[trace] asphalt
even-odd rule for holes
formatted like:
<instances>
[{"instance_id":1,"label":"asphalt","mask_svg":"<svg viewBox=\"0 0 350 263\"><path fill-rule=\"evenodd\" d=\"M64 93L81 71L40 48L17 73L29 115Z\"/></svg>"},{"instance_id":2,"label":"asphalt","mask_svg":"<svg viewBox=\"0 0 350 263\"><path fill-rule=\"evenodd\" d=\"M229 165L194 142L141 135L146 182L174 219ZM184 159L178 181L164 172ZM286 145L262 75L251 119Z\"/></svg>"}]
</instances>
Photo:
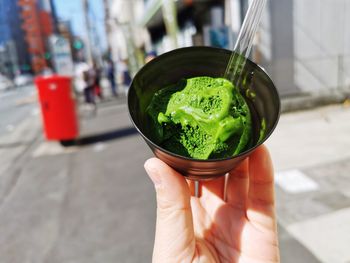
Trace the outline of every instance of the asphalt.
<instances>
[{"instance_id":1,"label":"asphalt","mask_svg":"<svg viewBox=\"0 0 350 263\"><path fill-rule=\"evenodd\" d=\"M69 147L63 147L57 142L46 142L42 136L40 117L32 114L10 134L0 135L0 263L34 263L151 262L156 208L154 190L143 168L143 162L153 154L131 125L125 104L125 98L100 103L96 116L87 108L81 108L81 138ZM330 262L350 262L350 254L347 248L350 234L348 220L350 212L349 154L350 109L347 105L338 104L305 111L283 114L275 132L267 144L274 160L276 175L277 212L279 223L279 234L282 262Z\"/></svg>"},{"instance_id":2,"label":"asphalt","mask_svg":"<svg viewBox=\"0 0 350 263\"><path fill-rule=\"evenodd\" d=\"M36 126L36 136L31 137L31 145L2 147L1 157L7 156L8 162L1 173L0 204L0 262L53 262L150 262L154 232L155 213L154 190L143 169L143 163L151 154L147 147L135 132L118 134L118 130L131 129L131 124L125 110L124 100L114 102L112 101L105 103L99 108L96 116L87 110L82 111L83 118L81 124L82 133L81 138L104 138L88 144L64 148L58 142L47 142L41 137L40 122L32 123L39 117L31 116L26 128L28 132ZM115 132L119 136L109 137L103 135ZM23 140L23 136L19 135L18 140ZM13 157L8 154L13 152Z\"/></svg>"},{"instance_id":3,"label":"asphalt","mask_svg":"<svg viewBox=\"0 0 350 263\"><path fill-rule=\"evenodd\" d=\"M5 134L14 130L18 124L25 120L28 115L32 114L36 115L36 106L32 103L36 100L36 95L35 90L33 85L29 85L27 86L14 88L8 91L0 91L0 136Z\"/></svg>"}]
</instances>

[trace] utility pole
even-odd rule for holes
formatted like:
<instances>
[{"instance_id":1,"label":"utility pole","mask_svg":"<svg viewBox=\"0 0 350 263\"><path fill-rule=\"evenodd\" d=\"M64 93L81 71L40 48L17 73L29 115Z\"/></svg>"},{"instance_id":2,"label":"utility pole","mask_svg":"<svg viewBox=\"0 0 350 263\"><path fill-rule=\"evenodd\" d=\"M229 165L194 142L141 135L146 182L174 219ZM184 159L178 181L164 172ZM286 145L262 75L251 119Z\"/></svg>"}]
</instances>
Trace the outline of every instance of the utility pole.
<instances>
[{"instance_id":1,"label":"utility pole","mask_svg":"<svg viewBox=\"0 0 350 263\"><path fill-rule=\"evenodd\" d=\"M93 57L91 43L91 36L90 38L91 26L89 16L89 5L88 0L82 0L83 9L85 21L87 35L86 38L86 45L87 61L89 65L92 65L93 63Z\"/></svg>"},{"instance_id":2,"label":"utility pole","mask_svg":"<svg viewBox=\"0 0 350 263\"><path fill-rule=\"evenodd\" d=\"M174 49L178 47L178 40L177 36L178 30L177 15L177 11L175 2L172 0L162 0L162 12L164 20L165 27L168 35L171 41L171 45L172 45L171 49Z\"/></svg>"},{"instance_id":3,"label":"utility pole","mask_svg":"<svg viewBox=\"0 0 350 263\"><path fill-rule=\"evenodd\" d=\"M104 5L105 17L105 28L106 32L107 48L108 59L111 59L111 54L112 50L111 45L111 40L110 36L111 32L111 27L110 20L111 22L110 11L110 0L103 0Z\"/></svg>"},{"instance_id":4,"label":"utility pole","mask_svg":"<svg viewBox=\"0 0 350 263\"><path fill-rule=\"evenodd\" d=\"M49 0L50 9L53 21L53 30L55 34L58 34L59 33L58 26L58 19L57 15L56 6L54 0Z\"/></svg>"}]
</instances>

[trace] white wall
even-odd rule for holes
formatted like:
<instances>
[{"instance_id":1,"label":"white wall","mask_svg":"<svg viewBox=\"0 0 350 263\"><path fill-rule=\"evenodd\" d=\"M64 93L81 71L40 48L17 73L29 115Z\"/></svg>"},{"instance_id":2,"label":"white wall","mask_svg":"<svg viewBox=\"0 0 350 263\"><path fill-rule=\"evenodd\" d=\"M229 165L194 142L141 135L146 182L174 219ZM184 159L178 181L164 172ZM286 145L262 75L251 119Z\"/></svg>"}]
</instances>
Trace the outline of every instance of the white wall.
<instances>
[{"instance_id":1,"label":"white wall","mask_svg":"<svg viewBox=\"0 0 350 263\"><path fill-rule=\"evenodd\" d=\"M132 0L128 1L124 0L111 0L111 7L112 27L111 38L113 58L116 59L128 59L128 42L125 36L125 33L130 34L136 47L140 47L145 44L147 49L150 45L150 40L146 30L140 27L138 23L139 18L143 15L144 9L144 4L143 0ZM123 32L122 27L127 24L131 32Z\"/></svg>"},{"instance_id":2,"label":"white wall","mask_svg":"<svg viewBox=\"0 0 350 263\"><path fill-rule=\"evenodd\" d=\"M333 89L350 85L350 1L346 0L294 0L294 30L295 40L295 82L302 90L311 91L321 89Z\"/></svg>"}]
</instances>

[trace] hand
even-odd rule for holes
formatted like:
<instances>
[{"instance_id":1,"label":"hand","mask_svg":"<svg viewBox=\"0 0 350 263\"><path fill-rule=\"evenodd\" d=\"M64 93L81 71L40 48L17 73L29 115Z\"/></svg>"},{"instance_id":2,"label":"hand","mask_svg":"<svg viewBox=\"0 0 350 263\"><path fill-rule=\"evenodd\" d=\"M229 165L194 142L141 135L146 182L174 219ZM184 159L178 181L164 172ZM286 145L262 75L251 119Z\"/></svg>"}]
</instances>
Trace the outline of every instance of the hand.
<instances>
[{"instance_id":1,"label":"hand","mask_svg":"<svg viewBox=\"0 0 350 263\"><path fill-rule=\"evenodd\" d=\"M279 254L274 202L273 166L268 152L265 147L261 146L235 170L231 171L228 177L226 191L226 201L223 197L225 177L212 181L201 183L201 194L199 198L191 196L191 188L193 188L193 182L187 182L183 176L158 159L152 158L145 163L145 168L155 185L157 196L157 217L155 241L153 255L153 263L165 263L169 262L180 263L193 262L208 263L218 262L222 263L231 262L264 263L271 262L279 262Z\"/></svg>"}]
</instances>

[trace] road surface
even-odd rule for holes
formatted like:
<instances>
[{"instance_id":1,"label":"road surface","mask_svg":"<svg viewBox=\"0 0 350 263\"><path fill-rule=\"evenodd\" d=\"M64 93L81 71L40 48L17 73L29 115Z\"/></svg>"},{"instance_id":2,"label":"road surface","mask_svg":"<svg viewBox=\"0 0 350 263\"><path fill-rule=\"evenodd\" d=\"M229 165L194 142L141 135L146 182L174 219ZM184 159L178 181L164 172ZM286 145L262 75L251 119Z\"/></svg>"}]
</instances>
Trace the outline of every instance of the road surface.
<instances>
[{"instance_id":1,"label":"road surface","mask_svg":"<svg viewBox=\"0 0 350 263\"><path fill-rule=\"evenodd\" d=\"M16 126L24 120L29 116L33 114L37 114L37 104L35 103L36 95L35 88L32 84L27 86L7 91L0 91L0 136L15 130Z\"/></svg>"}]
</instances>

